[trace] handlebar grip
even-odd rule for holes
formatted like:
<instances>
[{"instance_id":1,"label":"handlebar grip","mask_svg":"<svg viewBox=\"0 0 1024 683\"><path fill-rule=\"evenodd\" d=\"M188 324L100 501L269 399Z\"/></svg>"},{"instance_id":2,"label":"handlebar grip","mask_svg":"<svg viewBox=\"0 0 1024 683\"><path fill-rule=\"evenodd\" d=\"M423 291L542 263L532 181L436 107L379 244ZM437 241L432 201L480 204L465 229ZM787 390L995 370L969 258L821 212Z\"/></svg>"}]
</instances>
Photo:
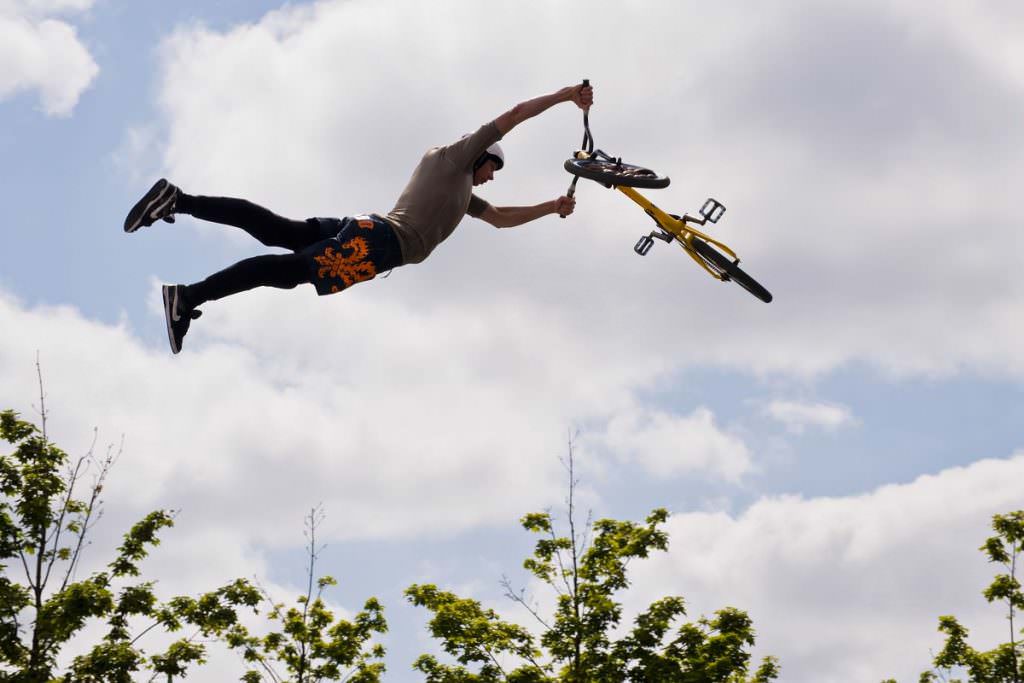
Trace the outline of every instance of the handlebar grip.
<instances>
[{"instance_id":1,"label":"handlebar grip","mask_svg":"<svg viewBox=\"0 0 1024 683\"><path fill-rule=\"evenodd\" d=\"M589 107L584 109L584 126L587 131L589 127L587 116L589 111ZM590 87L590 83L589 79L582 79L582 87ZM584 141L584 146L586 143Z\"/></svg>"},{"instance_id":2,"label":"handlebar grip","mask_svg":"<svg viewBox=\"0 0 1024 683\"><path fill-rule=\"evenodd\" d=\"M576 186L579 176L574 175L573 179L567 192L566 196L573 199L574 195ZM565 219L567 215L563 214L559 214L559 218Z\"/></svg>"}]
</instances>

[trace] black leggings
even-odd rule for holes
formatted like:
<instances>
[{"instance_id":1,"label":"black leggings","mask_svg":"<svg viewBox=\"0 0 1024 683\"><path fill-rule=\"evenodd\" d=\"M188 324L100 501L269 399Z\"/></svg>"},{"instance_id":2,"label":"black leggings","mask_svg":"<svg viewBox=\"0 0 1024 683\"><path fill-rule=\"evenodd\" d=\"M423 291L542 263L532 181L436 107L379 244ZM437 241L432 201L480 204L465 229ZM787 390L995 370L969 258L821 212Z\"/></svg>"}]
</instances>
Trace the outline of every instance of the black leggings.
<instances>
[{"instance_id":1,"label":"black leggings","mask_svg":"<svg viewBox=\"0 0 1024 683\"><path fill-rule=\"evenodd\" d=\"M277 215L266 209L246 200L218 197L193 196L180 193L176 201L175 212L189 214L200 219L241 228L266 246L281 247L297 252L324 238L315 222L290 220ZM310 281L306 258L297 253L264 255L245 259L185 288L185 302L192 307L233 294L262 286L288 289Z\"/></svg>"}]
</instances>

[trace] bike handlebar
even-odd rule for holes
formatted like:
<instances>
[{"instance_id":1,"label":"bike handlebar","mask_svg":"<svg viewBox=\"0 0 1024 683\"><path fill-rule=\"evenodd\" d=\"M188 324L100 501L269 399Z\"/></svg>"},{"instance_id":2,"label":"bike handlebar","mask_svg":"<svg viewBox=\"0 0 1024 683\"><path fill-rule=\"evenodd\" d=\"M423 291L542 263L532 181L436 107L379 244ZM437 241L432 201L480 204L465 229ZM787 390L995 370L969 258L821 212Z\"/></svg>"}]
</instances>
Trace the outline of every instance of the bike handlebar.
<instances>
[{"instance_id":1,"label":"bike handlebar","mask_svg":"<svg viewBox=\"0 0 1024 683\"><path fill-rule=\"evenodd\" d=\"M584 127L585 131L582 145L583 149L587 149L588 139L590 146L589 152L593 150L593 138L590 133L588 117L589 108L586 108L583 113ZM566 195L567 197L571 198L574 196L576 184L578 180L578 176L574 176ZM582 79L582 87L590 87L589 79ZM566 214L560 214L560 218L566 218Z\"/></svg>"}]
</instances>

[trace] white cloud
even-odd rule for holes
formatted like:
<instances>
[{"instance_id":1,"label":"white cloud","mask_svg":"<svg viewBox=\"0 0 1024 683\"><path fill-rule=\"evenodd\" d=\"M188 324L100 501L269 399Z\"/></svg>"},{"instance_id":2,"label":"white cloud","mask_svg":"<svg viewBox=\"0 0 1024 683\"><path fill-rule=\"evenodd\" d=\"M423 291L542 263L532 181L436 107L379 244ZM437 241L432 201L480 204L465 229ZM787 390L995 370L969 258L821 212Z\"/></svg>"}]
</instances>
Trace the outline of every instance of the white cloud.
<instances>
[{"instance_id":1,"label":"white cloud","mask_svg":"<svg viewBox=\"0 0 1024 683\"><path fill-rule=\"evenodd\" d=\"M798 434L803 433L807 427L817 427L827 431L831 431L854 424L856 420L846 406L824 403L809 403L796 401L776 400L769 403L764 410L766 415L784 424L790 432Z\"/></svg>"},{"instance_id":2,"label":"white cloud","mask_svg":"<svg viewBox=\"0 0 1024 683\"><path fill-rule=\"evenodd\" d=\"M52 13L87 10L92 4L92 0L57 0L50 2L0 2L0 64L5 65L0 72L0 100L25 90L38 90L42 109L49 116L69 116L82 95L100 71L88 49L79 39L75 28L65 21L49 18Z\"/></svg>"},{"instance_id":3,"label":"white cloud","mask_svg":"<svg viewBox=\"0 0 1024 683\"><path fill-rule=\"evenodd\" d=\"M182 354L173 357L166 349L156 284L151 288L150 349L125 321L113 326L90 321L71 307L26 308L0 291L0 326L19 332L0 341L0 372L8 379L2 397L6 406L25 406L35 395L31 365L38 349L47 375L57 441L70 447L83 441L99 425L110 442L125 434L126 451L110 496L134 511L158 506L179 507L243 532L249 541L273 545L294 540L293 513L321 501L330 512L324 536L340 540L450 534L511 519L561 498L561 468L550 445L569 425L585 423L607 431L612 445L633 449L641 462L659 473L706 473L733 480L749 468L749 454L741 441L719 431L707 410L685 417L659 414L641 419L631 392L656 370L647 364L607 365L601 344L589 348L577 331L512 297L494 301L486 317L471 307L440 303L423 309L406 304L390 278L326 299L294 292L265 291L236 297L231 306L211 306L191 330Z\"/></svg>"},{"instance_id":4,"label":"white cloud","mask_svg":"<svg viewBox=\"0 0 1024 683\"><path fill-rule=\"evenodd\" d=\"M91 8L96 0L8 0L0 5L0 10L7 6L30 15L46 15L65 12L83 12Z\"/></svg>"},{"instance_id":5,"label":"white cloud","mask_svg":"<svg viewBox=\"0 0 1024 683\"><path fill-rule=\"evenodd\" d=\"M691 617L730 605L749 610L758 634L757 655L774 654L781 658L783 681L833 683L884 679L916 680L943 642L936 631L938 615L956 614L972 632L972 643L987 649L1007 637L1003 610L987 604L980 593L996 573L977 548L990 533L991 515L1021 508L1020 482L1024 476L1024 453L1005 460L985 460L920 478L908 484L884 486L866 495L836 498L773 497L760 500L737 517L722 513L675 514L665 528L670 535L670 552L633 566L632 610L669 591L687 598Z\"/></svg>"},{"instance_id":6,"label":"white cloud","mask_svg":"<svg viewBox=\"0 0 1024 683\"><path fill-rule=\"evenodd\" d=\"M565 422L546 400L524 411L520 398L528 386L499 383L468 384L469 373L430 354L435 345L409 338L359 333L358 303L353 300L328 336L310 338L281 315L272 330L254 331L249 349L237 343L249 332L245 326L231 334L232 320L211 312L205 328L232 335L202 348L202 329L181 357L145 348L126 325L110 327L87 320L69 308L26 310L4 297L0 302L3 329L18 329L19 335L0 344L0 366L10 381L3 392L8 405L24 405L32 396L30 366L37 348L41 350L61 443L80 443L96 424L112 435L125 434L128 454L119 465L121 476L110 488L135 509L164 504L218 517L225 526L244 525L262 542L275 543L295 536L288 512L322 500L332 513L325 531L336 538L376 538L416 533L448 533L516 515L532 500L536 505L553 495L543 474L558 466L544 455L548 429L560 434ZM486 362L498 342L485 334L464 344L449 344L449 351ZM243 303L232 311L257 328L267 328L266 318L245 316ZM306 301L314 306L290 315L317 317L324 302ZM391 310L404 326L416 325L416 315Z\"/></svg>"},{"instance_id":7,"label":"white cloud","mask_svg":"<svg viewBox=\"0 0 1024 683\"><path fill-rule=\"evenodd\" d=\"M609 450L624 459L634 459L651 473L661 477L677 476L694 471L706 471L727 481L736 482L752 468L751 452L742 439L719 429L710 410L700 407L688 416L673 415L657 410L649 412L636 408L615 415L609 420L605 433L599 438Z\"/></svg>"},{"instance_id":8,"label":"white cloud","mask_svg":"<svg viewBox=\"0 0 1024 683\"><path fill-rule=\"evenodd\" d=\"M111 160L118 170L128 178L132 184L144 184L160 172L159 165L153 161L153 152L159 145L158 136L159 132L154 125L144 125L127 128L118 147L111 154Z\"/></svg>"}]
</instances>

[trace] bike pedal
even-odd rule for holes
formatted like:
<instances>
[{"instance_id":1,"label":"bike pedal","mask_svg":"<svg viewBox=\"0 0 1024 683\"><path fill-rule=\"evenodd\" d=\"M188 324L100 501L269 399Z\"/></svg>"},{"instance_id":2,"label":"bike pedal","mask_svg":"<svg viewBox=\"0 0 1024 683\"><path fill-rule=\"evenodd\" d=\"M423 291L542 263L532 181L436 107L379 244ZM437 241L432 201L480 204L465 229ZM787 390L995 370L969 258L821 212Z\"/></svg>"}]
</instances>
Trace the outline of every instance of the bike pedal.
<instances>
[{"instance_id":1,"label":"bike pedal","mask_svg":"<svg viewBox=\"0 0 1024 683\"><path fill-rule=\"evenodd\" d=\"M642 236L634 247L634 251L639 255L644 256L650 251L654 243L653 239L649 236Z\"/></svg>"},{"instance_id":2,"label":"bike pedal","mask_svg":"<svg viewBox=\"0 0 1024 683\"><path fill-rule=\"evenodd\" d=\"M708 198L699 211L700 215L705 218L708 222L717 223L724 213L726 208L725 206L713 198Z\"/></svg>"}]
</instances>

